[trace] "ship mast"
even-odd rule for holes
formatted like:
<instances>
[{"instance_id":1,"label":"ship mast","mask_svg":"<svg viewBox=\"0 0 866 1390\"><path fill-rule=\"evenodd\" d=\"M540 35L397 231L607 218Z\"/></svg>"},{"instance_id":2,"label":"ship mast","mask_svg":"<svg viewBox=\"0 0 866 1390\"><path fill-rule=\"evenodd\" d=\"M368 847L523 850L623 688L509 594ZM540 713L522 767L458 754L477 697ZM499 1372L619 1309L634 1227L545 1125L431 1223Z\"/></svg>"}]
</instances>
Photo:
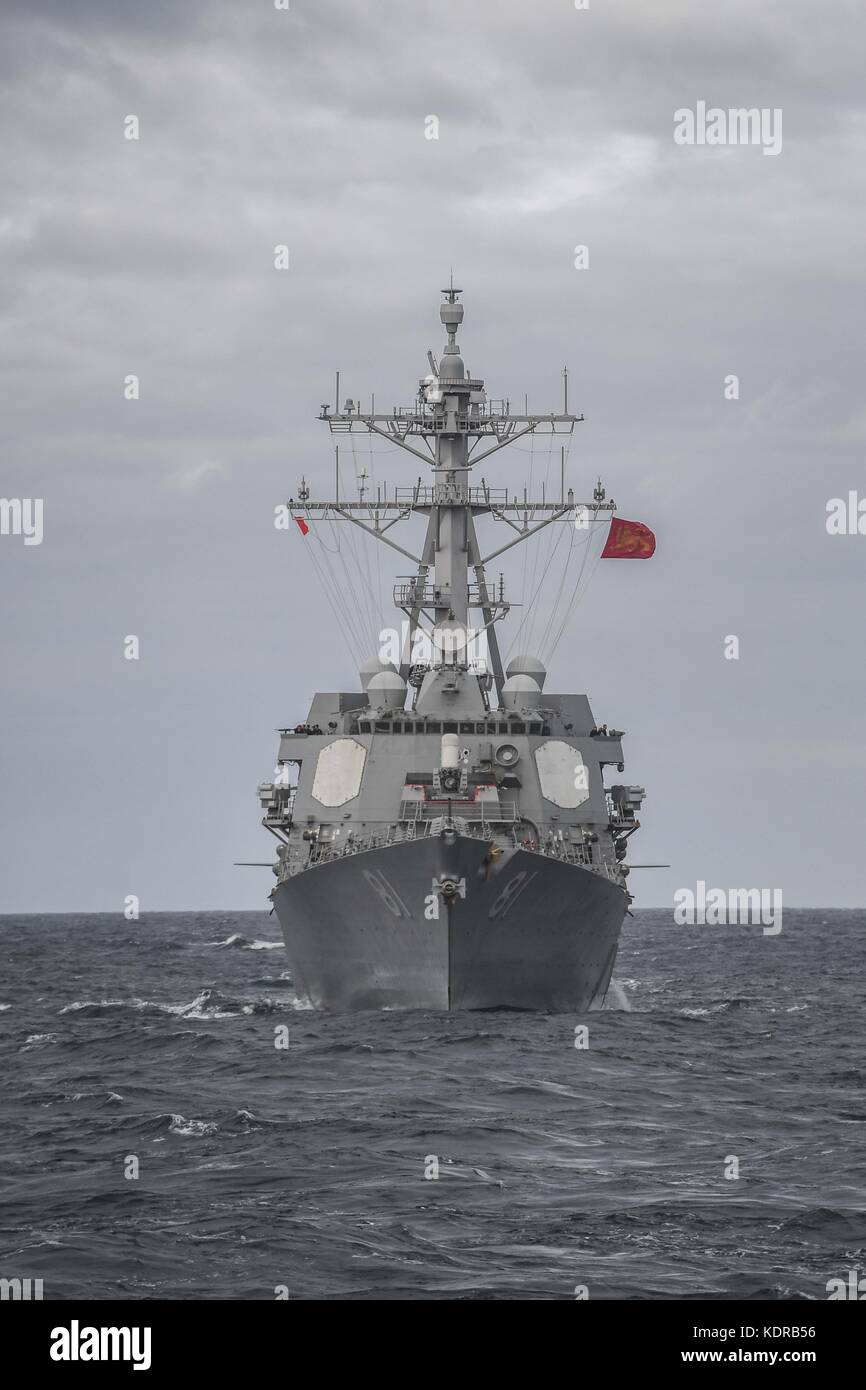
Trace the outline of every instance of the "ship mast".
<instances>
[{"instance_id":1,"label":"ship mast","mask_svg":"<svg viewBox=\"0 0 866 1390\"><path fill-rule=\"evenodd\" d=\"M493 454L526 435L571 434L583 416L567 413L567 375L564 373L564 413L512 414L509 401L488 401L484 380L468 376L456 337L465 313L452 277L439 312L448 338L439 361L428 351L430 373L420 381L416 403L385 414L364 411L349 398L340 409L338 383L335 406L323 405L321 415L334 435L361 433L380 436L423 461L433 471L430 486L419 478L414 487L394 487L392 497L382 491L353 503L340 499L337 485L334 501L313 502L304 483L299 496L300 508L307 517L348 520L412 561L416 573L394 585L394 601L409 617L409 634L399 674L405 679L409 671L413 637L425 618L434 635L468 630L471 610L480 610L491 660L491 672L500 700L505 677L494 625L510 611L502 582L489 586L484 568L489 562L557 520L572 516L578 506L591 516L616 509L599 485L590 504L577 504L570 488L566 494L564 468L559 501L509 498L506 490L470 483L470 472ZM427 531L420 556L413 555L388 534L394 525L415 513L427 516ZM502 521L516 534L505 543L482 557L474 520L479 514Z\"/></svg>"}]
</instances>

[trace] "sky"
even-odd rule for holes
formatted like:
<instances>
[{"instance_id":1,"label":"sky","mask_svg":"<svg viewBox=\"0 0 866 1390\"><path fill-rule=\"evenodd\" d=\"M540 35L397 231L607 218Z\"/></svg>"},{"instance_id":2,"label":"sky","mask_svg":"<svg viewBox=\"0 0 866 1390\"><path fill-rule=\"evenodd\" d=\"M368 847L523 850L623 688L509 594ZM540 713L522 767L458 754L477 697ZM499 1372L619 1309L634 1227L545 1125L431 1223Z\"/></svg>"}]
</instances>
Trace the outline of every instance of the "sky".
<instances>
[{"instance_id":1,"label":"sky","mask_svg":"<svg viewBox=\"0 0 866 1390\"><path fill-rule=\"evenodd\" d=\"M827 533L827 502L866 492L863 360L866 194L866 14L855 0L687 3L455 0L293 0L286 12L271 1L5 0L0 21L0 498L43 499L42 544L0 534L3 627L0 654L0 912L119 911L131 893L145 910L267 907L270 872L233 863L272 857L254 789L273 775L278 727L304 719L314 691L357 689L357 657L342 638L304 537L274 529L274 507L295 495L301 475L325 498L333 488L332 438L316 417L341 371L341 393L386 407L408 404L444 336L437 311L450 271L464 292L463 358L493 396L546 411L558 406L567 363L570 406L585 413L568 454L568 484L585 499L600 475L622 514L652 526L659 544L650 562L601 562L555 650L547 689L588 692L597 718L626 731L626 779L648 790L631 860L672 866L631 876L637 906L668 906L681 886L780 888L787 906L863 906L866 767L864 535ZM781 111L781 146L676 143L676 113L697 106ZM491 486L559 476L545 443L501 452L484 470ZM345 485L363 465L377 482L413 484L419 465L398 452L352 455L344 444ZM383 593L405 563L382 547L364 562ZM503 567L518 591L526 573L520 558ZM357 593L344 606L362 637ZM139 637L139 660L124 659L127 636ZM277 245L289 247L289 269L274 268ZM124 396L128 376L139 378L139 399ZM420 543L415 520L402 541Z\"/></svg>"}]
</instances>

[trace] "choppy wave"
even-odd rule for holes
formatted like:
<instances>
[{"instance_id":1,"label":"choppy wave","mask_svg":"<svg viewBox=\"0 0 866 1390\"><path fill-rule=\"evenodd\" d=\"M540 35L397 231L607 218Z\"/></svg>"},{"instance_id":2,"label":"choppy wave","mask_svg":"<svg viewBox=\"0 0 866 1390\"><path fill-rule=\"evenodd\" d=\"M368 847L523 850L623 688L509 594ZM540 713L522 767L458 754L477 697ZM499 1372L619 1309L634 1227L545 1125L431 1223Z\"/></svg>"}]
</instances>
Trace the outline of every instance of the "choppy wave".
<instances>
[{"instance_id":1,"label":"choppy wave","mask_svg":"<svg viewBox=\"0 0 866 1390\"><path fill-rule=\"evenodd\" d=\"M250 940L240 933L234 933L224 940L205 943L208 947L220 949L268 950L277 949L284 949L284 943L278 940L266 939L258 939Z\"/></svg>"},{"instance_id":2,"label":"choppy wave","mask_svg":"<svg viewBox=\"0 0 866 1390\"><path fill-rule=\"evenodd\" d=\"M215 1134L219 1127L217 1123L192 1119L186 1119L183 1115L172 1114L168 1130L172 1133L186 1137L201 1137Z\"/></svg>"},{"instance_id":3,"label":"choppy wave","mask_svg":"<svg viewBox=\"0 0 866 1390\"><path fill-rule=\"evenodd\" d=\"M574 1048L577 1015L372 1011L354 1015L319 1014L296 991L272 940L267 914L156 914L119 932L114 918L46 918L2 938L15 1009L0 1027L10 1065L0 1068L0 1169L16 1187L7 1240L54 1297L267 1297L284 1282L293 1298L570 1298L578 1281L595 1297L826 1298L826 1279L863 1265L866 1234L862 1164L866 1103L862 1062L862 979L866 969L866 913L786 914L785 933L771 942L707 933L687 951L667 912L629 918L607 1006L591 1016L588 1048ZM140 1158L141 1184L121 1181L127 1155ZM743 1181L727 1182L723 1164L738 1154ZM440 1163L437 1182L425 1179L431 1155Z\"/></svg>"},{"instance_id":4,"label":"choppy wave","mask_svg":"<svg viewBox=\"0 0 866 1390\"><path fill-rule=\"evenodd\" d=\"M204 988L193 1000L175 1004L140 998L125 1000L112 999L75 1001L61 1008L58 1013L93 1016L119 1009L167 1015L195 1020L213 1020L237 1018L243 1016L280 1012L288 1008L305 1007L294 1000L277 1000L265 997L252 1000L237 1000L211 988Z\"/></svg>"},{"instance_id":5,"label":"choppy wave","mask_svg":"<svg viewBox=\"0 0 866 1390\"><path fill-rule=\"evenodd\" d=\"M704 1018L722 1015L737 1011L748 1006L753 1001L740 997L735 997L727 1000L719 1000L705 1005L681 1008L677 1011L680 1016L691 1018Z\"/></svg>"}]
</instances>

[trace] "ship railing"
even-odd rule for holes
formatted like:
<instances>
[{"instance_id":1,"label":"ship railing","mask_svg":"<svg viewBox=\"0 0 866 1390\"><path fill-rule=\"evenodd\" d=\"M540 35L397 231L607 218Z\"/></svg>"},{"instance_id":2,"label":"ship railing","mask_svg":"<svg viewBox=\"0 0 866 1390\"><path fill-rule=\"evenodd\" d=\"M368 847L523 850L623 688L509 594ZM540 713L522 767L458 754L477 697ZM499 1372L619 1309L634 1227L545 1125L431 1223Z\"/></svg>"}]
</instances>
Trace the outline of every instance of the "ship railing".
<instances>
[{"instance_id":1,"label":"ship railing","mask_svg":"<svg viewBox=\"0 0 866 1390\"><path fill-rule=\"evenodd\" d=\"M511 826L520 819L518 805L515 801L465 802L453 795L450 799L455 817L481 826L482 830L503 826ZM414 825L440 820L447 809L449 798L446 794L436 800L436 810L430 802L414 798L401 801L398 823Z\"/></svg>"},{"instance_id":2,"label":"ship railing","mask_svg":"<svg viewBox=\"0 0 866 1390\"><path fill-rule=\"evenodd\" d=\"M308 859L300 863L283 862L279 876L281 881L298 873L333 861L403 843L439 836L445 826L445 815L431 817L406 818L400 822L383 824L381 830L340 842L330 841L316 845L312 848ZM591 846L550 838L517 842L513 829L513 821L466 816L452 815L452 823L460 834L487 842L505 834L516 848L583 867L621 885L622 879L618 864L606 862ZM519 819L515 809L514 821Z\"/></svg>"},{"instance_id":3,"label":"ship railing","mask_svg":"<svg viewBox=\"0 0 866 1390\"><path fill-rule=\"evenodd\" d=\"M493 416L462 412L453 417L444 412L432 413L410 410L399 414L390 431L400 435L411 433L430 435L455 432L464 434L495 438L514 432L514 422L505 416ZM338 426L333 426L335 432L340 432Z\"/></svg>"},{"instance_id":4,"label":"ship railing","mask_svg":"<svg viewBox=\"0 0 866 1390\"><path fill-rule=\"evenodd\" d=\"M382 830L373 832L363 837L355 835L343 841L329 841L313 846L308 861L300 865L293 866L292 872L297 872L308 867L346 857L355 854L362 853L411 840L439 834L443 827L445 817L441 815L426 821L418 821L409 826L392 823L383 826Z\"/></svg>"},{"instance_id":5,"label":"ship railing","mask_svg":"<svg viewBox=\"0 0 866 1390\"><path fill-rule=\"evenodd\" d=\"M401 577L393 588L393 601L397 607L413 606L438 606L442 607L451 605L451 591L441 586L424 583L413 577ZM489 607L503 609L508 607L502 592L497 593L496 585L481 584L474 582L467 585L468 602L470 606Z\"/></svg>"},{"instance_id":6,"label":"ship railing","mask_svg":"<svg viewBox=\"0 0 866 1390\"><path fill-rule=\"evenodd\" d=\"M445 485L427 486L417 485L413 487L398 486L395 490L395 505L409 505L428 506L438 503L457 500L457 492L453 486ZM491 488L483 485L459 488L460 498L470 505L481 506L508 506L508 491L504 488ZM440 492L441 487L455 494L446 496L446 492Z\"/></svg>"},{"instance_id":7,"label":"ship railing","mask_svg":"<svg viewBox=\"0 0 866 1390\"><path fill-rule=\"evenodd\" d=\"M394 504L405 505L443 505L452 504L464 506L470 503L471 495L479 492L478 488L456 483L440 483L430 486L422 485L420 482L413 487L394 487Z\"/></svg>"},{"instance_id":8,"label":"ship railing","mask_svg":"<svg viewBox=\"0 0 866 1390\"><path fill-rule=\"evenodd\" d=\"M394 407L394 416L397 420L422 421L426 424L435 422L434 428L444 429L447 416L442 402L417 399L412 404ZM463 408L458 414L458 418L462 420L467 419L474 423L482 423L497 422L510 416L510 402L505 399L489 399L485 402L478 401L470 403L470 409ZM471 380L460 383L464 389L469 386L471 390L481 390L481 382Z\"/></svg>"}]
</instances>

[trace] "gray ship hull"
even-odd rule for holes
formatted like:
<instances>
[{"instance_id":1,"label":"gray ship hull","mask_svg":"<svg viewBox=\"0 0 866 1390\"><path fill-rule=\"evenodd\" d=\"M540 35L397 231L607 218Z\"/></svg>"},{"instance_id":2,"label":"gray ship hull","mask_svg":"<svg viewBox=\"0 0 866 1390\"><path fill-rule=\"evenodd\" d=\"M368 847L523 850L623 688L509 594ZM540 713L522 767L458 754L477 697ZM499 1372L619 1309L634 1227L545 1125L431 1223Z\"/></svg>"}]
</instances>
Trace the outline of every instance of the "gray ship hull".
<instances>
[{"instance_id":1,"label":"gray ship hull","mask_svg":"<svg viewBox=\"0 0 866 1390\"><path fill-rule=\"evenodd\" d=\"M388 1007L451 1010L497 1008L583 1012L605 995L614 965L620 931L629 900L626 890L597 873L575 864L518 849L504 851L494 863L487 862L487 845L480 839L454 835L408 841L336 859L293 875L276 886L274 901L296 987L317 1008L342 1011ZM445 878L460 886L451 898L439 891Z\"/></svg>"}]
</instances>

